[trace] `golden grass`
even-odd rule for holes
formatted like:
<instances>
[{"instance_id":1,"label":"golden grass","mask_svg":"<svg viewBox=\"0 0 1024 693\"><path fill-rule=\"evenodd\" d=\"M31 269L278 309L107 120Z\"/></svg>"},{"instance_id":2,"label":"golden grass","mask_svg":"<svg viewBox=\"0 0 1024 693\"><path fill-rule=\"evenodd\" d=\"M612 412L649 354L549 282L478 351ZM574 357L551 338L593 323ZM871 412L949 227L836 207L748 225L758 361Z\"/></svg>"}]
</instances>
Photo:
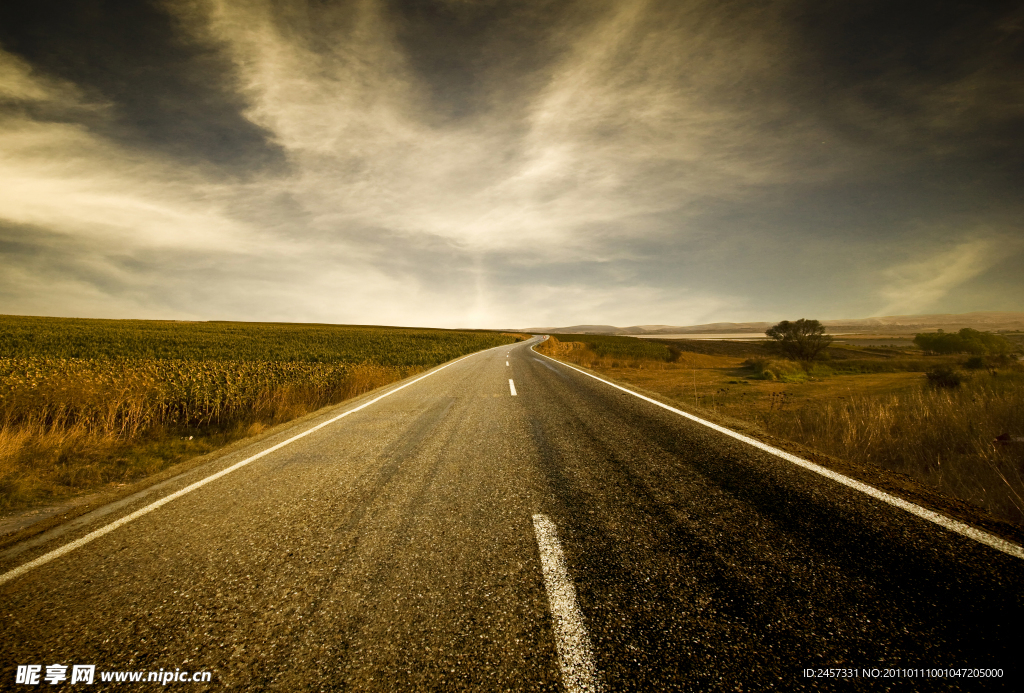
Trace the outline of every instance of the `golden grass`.
<instances>
[{"instance_id":1,"label":"golden grass","mask_svg":"<svg viewBox=\"0 0 1024 693\"><path fill-rule=\"evenodd\" d=\"M390 383L423 369L418 367L400 368L365 365L332 368L332 378L280 381L252 379L248 387L231 387L223 378L226 364L156 364L182 378L148 378L145 373L154 365L147 362L131 364L81 364L26 381L9 378L0 413L0 509L10 509L40 501L61 499L81 490L112 483L124 483L146 476L185 458L210 451L229 442ZM297 368L292 372L309 377L307 369ZM111 377L98 377L98 370Z\"/></svg>"},{"instance_id":2,"label":"golden grass","mask_svg":"<svg viewBox=\"0 0 1024 693\"><path fill-rule=\"evenodd\" d=\"M1012 521L1024 524L1024 444L993 442L998 435L1024 436L1024 374L1014 373L995 376L977 375L958 388L937 388L924 385L902 392L876 396L857 396L766 417L765 427L773 433L830 454L861 463L875 464L908 474Z\"/></svg>"},{"instance_id":3,"label":"golden grass","mask_svg":"<svg viewBox=\"0 0 1024 693\"><path fill-rule=\"evenodd\" d=\"M552 336L536 347L537 351L556 358L560 358L588 368L628 368L642 370L677 371L681 368L691 369L696 368L716 368L740 365L744 359L685 352L680 353L677 361L671 362L661 359L645 358L626 355L600 355L583 342L569 341L561 341Z\"/></svg>"}]
</instances>

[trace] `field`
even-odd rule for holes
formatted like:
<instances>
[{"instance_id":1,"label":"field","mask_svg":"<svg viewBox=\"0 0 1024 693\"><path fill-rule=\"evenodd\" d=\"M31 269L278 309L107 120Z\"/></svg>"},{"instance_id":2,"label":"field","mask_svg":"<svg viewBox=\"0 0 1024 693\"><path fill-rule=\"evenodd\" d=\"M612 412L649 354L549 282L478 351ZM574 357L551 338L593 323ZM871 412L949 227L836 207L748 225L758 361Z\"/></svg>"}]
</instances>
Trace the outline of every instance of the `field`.
<instances>
[{"instance_id":1,"label":"field","mask_svg":"<svg viewBox=\"0 0 1024 693\"><path fill-rule=\"evenodd\" d=\"M155 472L188 457L207 452L230 441L400 379L471 352L516 341L523 336L487 332L320 325L95 320L0 316L0 511L46 502L110 484L122 484Z\"/></svg>"},{"instance_id":2,"label":"field","mask_svg":"<svg viewBox=\"0 0 1024 693\"><path fill-rule=\"evenodd\" d=\"M668 398L681 408L727 425L740 422L751 431L795 442L819 452L869 468L873 466L908 475L946 494L981 507L998 518L1024 525L1024 370L1016 359L977 363L964 355L930 356L914 349L831 347L829 360L801 364L783 359L764 343L682 340L646 341L638 348L634 338L560 335L551 338L538 350ZM925 374L938 366L950 369L961 381L958 387L938 387Z\"/></svg>"}]
</instances>

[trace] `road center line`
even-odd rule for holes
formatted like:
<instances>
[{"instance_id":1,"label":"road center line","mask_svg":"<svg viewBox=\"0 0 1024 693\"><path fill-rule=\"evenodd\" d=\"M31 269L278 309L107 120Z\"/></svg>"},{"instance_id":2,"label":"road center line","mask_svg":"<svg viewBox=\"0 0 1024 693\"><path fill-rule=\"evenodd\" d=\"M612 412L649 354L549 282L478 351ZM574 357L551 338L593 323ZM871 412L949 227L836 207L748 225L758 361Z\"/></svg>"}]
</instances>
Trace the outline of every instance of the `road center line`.
<instances>
[{"instance_id":1,"label":"road center line","mask_svg":"<svg viewBox=\"0 0 1024 693\"><path fill-rule=\"evenodd\" d=\"M1018 545L964 523L880 490L861 482L746 436L645 396L538 352L534 352L547 359L622 391L743 442L879 500L968 538L1017 558L1024 559L1024 548Z\"/></svg>"},{"instance_id":2,"label":"road center line","mask_svg":"<svg viewBox=\"0 0 1024 693\"><path fill-rule=\"evenodd\" d=\"M91 542L138 518L143 516L174 500L257 460L345 417L366 408L387 397L441 371L463 360L481 352L475 352L441 366L411 381L393 389L361 405L332 418L212 475L179 490L80 538L0 575L0 585L66 554Z\"/></svg>"},{"instance_id":3,"label":"road center line","mask_svg":"<svg viewBox=\"0 0 1024 693\"><path fill-rule=\"evenodd\" d=\"M509 383L511 394L511 396L516 396L517 394L516 389L514 383L512 379L509 379Z\"/></svg>"},{"instance_id":4,"label":"road center line","mask_svg":"<svg viewBox=\"0 0 1024 693\"><path fill-rule=\"evenodd\" d=\"M593 693L599 690L597 675L591 645L578 604L575 589L566 567L555 524L545 515L537 514L532 517L539 550L546 591L553 620L556 648L564 686L569 693Z\"/></svg>"}]
</instances>

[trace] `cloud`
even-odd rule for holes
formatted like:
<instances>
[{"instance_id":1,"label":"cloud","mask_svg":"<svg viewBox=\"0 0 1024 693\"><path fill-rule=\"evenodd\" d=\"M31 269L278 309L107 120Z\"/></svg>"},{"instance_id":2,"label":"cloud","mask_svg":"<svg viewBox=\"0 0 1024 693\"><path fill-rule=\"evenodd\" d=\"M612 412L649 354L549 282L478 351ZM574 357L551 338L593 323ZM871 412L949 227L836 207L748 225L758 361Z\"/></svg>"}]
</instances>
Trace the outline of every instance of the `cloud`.
<instances>
[{"instance_id":1,"label":"cloud","mask_svg":"<svg viewBox=\"0 0 1024 693\"><path fill-rule=\"evenodd\" d=\"M746 302L742 297L717 295L710 292L693 291L681 292L649 286L611 286L603 288L587 284L560 284L539 284L515 289L502 296L512 309L511 326L521 328L567 326L577 324L610 324L620 326L629 326L641 324L662 324L683 325L707 323L713 316L728 312L742 311Z\"/></svg>"},{"instance_id":2,"label":"cloud","mask_svg":"<svg viewBox=\"0 0 1024 693\"><path fill-rule=\"evenodd\" d=\"M132 155L93 137L76 124L38 123L8 119L0 133L0 206L2 217L9 222L63 230L103 242L139 247L189 247L199 252L244 243L245 236L237 224L219 213L211 185L150 160Z\"/></svg>"},{"instance_id":3,"label":"cloud","mask_svg":"<svg viewBox=\"0 0 1024 693\"><path fill-rule=\"evenodd\" d=\"M60 98L63 92L74 89L72 85L34 75L30 64L14 55L0 50L0 96L4 101L29 102L43 102L54 101Z\"/></svg>"},{"instance_id":4,"label":"cloud","mask_svg":"<svg viewBox=\"0 0 1024 693\"><path fill-rule=\"evenodd\" d=\"M316 23L340 28L326 51L305 11L290 5L284 21L266 5L221 3L193 15L190 25L228 48L252 106L247 115L271 133L288 154L293 176L265 181L261 199L286 194L318 237L351 235L351 228L380 227L402 235L440 238L471 254L536 250L536 263L608 261L632 257L629 246L641 237L672 235L678 244L702 232L687 221L703 212L695 207L737 198L751 189L803 179L820 180L827 172L800 167L801 151L788 138L818 139L815 129L777 102L767 109L759 98L732 104L708 98L734 82L770 82L770 18L754 12L740 28L714 22L708 6L698 18L645 3L617 4L569 31L554 31L567 46L521 94L514 108L479 109L472 118L439 122L423 112L432 107L386 16L374 2L334 10L345 18L316 16Z\"/></svg>"},{"instance_id":5,"label":"cloud","mask_svg":"<svg viewBox=\"0 0 1024 693\"><path fill-rule=\"evenodd\" d=\"M1003 260L1006 256L1020 251L1022 244L1019 236L999 236L989 233L981 233L948 247L928 253L922 253L923 257L888 267L882 273L883 285L877 294L886 302L877 315L911 314L925 312L938 305L941 300L971 280L977 278Z\"/></svg>"},{"instance_id":6,"label":"cloud","mask_svg":"<svg viewBox=\"0 0 1024 693\"><path fill-rule=\"evenodd\" d=\"M145 150L187 165L205 164L239 176L280 165L279 152L265 139L267 134L241 114L246 102L237 92L236 78L217 46L182 33L175 17L159 2L110 3L93 0L37 0L33 2L0 5L0 45L9 54L15 54L31 66L35 83L45 80L73 86L82 101L102 105L102 111L67 113L33 104L30 112L39 119L76 122L98 136L117 141L123 148Z\"/></svg>"},{"instance_id":7,"label":"cloud","mask_svg":"<svg viewBox=\"0 0 1024 693\"><path fill-rule=\"evenodd\" d=\"M1020 148L1023 139L1019 128L1023 116L1024 82L1020 78L1020 49L1024 41L1024 8L1010 4L981 8L916 0L894 4L829 2L797 0L787 34L794 51L794 72L800 76L788 98L828 129L874 154L869 160L885 157L891 165L907 166L923 155L935 162L954 157L991 157L993 148Z\"/></svg>"},{"instance_id":8,"label":"cloud","mask_svg":"<svg viewBox=\"0 0 1024 693\"><path fill-rule=\"evenodd\" d=\"M0 292L1 310L116 315L118 311L201 317L484 326L569 322L674 323L758 318L746 311L832 311L835 305L941 305L944 285L983 278L996 236L879 272L872 256L890 258L918 242L913 226L953 217L966 228L998 227L1024 210L1005 172L1013 167L1014 135L991 135L1010 153L972 163L963 157L988 150L969 136L958 160L946 159L949 142L987 122L999 131L1016 116L1013 106L994 101L1012 79L1005 45L968 69L933 75L912 90L895 53L882 51L890 63L845 73L843 22L815 4L813 23L802 22L801 2L526 2L522 3L398 2L308 3L295 0L171 0L122 18L91 13L88 26L50 25L40 9L22 34L0 27L0 218L10 242L0 262L32 296L8 282ZM886 110L877 94L907 94L899 109ZM1010 48L1020 33L1004 22ZM882 293L866 277L883 277ZM978 37L954 45L978 48Z\"/></svg>"}]
</instances>

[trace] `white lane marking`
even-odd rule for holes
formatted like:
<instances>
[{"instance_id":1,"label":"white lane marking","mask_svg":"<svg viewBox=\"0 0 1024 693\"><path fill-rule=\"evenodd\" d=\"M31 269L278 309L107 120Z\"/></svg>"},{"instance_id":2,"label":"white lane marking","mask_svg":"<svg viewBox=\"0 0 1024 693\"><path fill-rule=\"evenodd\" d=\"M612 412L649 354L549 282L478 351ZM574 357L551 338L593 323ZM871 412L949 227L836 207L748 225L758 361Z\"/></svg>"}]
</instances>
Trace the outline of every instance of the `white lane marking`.
<instances>
[{"instance_id":1,"label":"white lane marking","mask_svg":"<svg viewBox=\"0 0 1024 693\"><path fill-rule=\"evenodd\" d=\"M74 541L0 575L0 585L5 583L35 568L45 564L93 541L138 518L143 516L180 497L251 463L347 416L368 407L385 398L475 354L470 354L436 369L377 397L357 407L332 418L225 469L188 486L90 533Z\"/></svg>"},{"instance_id":2,"label":"white lane marking","mask_svg":"<svg viewBox=\"0 0 1024 693\"><path fill-rule=\"evenodd\" d=\"M509 366L509 362L507 360L506 362L506 366Z\"/></svg>"},{"instance_id":3,"label":"white lane marking","mask_svg":"<svg viewBox=\"0 0 1024 693\"><path fill-rule=\"evenodd\" d=\"M532 518L538 544L546 590L554 625L556 646L564 687L571 693L593 693L599 690L597 675L591 645L578 604L575 589L567 570L554 523L546 515L536 514Z\"/></svg>"},{"instance_id":4,"label":"white lane marking","mask_svg":"<svg viewBox=\"0 0 1024 693\"><path fill-rule=\"evenodd\" d=\"M517 394L516 389L514 383L512 379L509 379L509 383L511 394L511 396L516 396Z\"/></svg>"},{"instance_id":5,"label":"white lane marking","mask_svg":"<svg viewBox=\"0 0 1024 693\"><path fill-rule=\"evenodd\" d=\"M966 537L1017 558L1024 559L1024 548L1018 545L964 523L880 490L861 482L786 452L650 398L608 381L575 367L542 354L538 355L620 390L748 444L844 485Z\"/></svg>"}]
</instances>

